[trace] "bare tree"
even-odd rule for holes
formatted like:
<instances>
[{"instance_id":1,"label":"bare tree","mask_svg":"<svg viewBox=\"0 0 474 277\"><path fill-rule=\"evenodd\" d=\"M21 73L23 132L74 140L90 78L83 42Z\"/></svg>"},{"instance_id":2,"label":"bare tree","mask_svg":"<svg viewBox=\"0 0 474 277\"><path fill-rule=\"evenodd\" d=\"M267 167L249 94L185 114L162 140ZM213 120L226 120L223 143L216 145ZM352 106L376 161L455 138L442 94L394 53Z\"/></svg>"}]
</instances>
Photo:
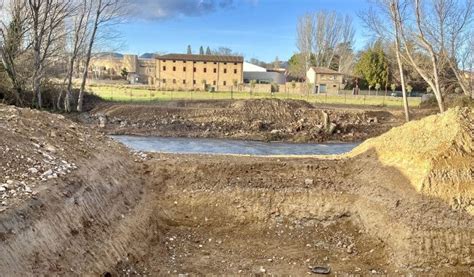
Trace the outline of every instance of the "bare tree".
<instances>
[{"instance_id":1,"label":"bare tree","mask_svg":"<svg viewBox=\"0 0 474 277\"><path fill-rule=\"evenodd\" d=\"M431 20L426 17L425 8L419 0L414 0L413 15L414 13L414 26L409 25L409 20L403 20L399 15L397 24L398 24L403 44L404 52L407 58L406 59L430 87L436 98L440 111L445 112L441 85L440 70L443 60L442 60L439 52L441 48L436 48L436 40L444 40L443 35L436 35L430 27L432 27ZM420 51L428 56L430 60L429 65L425 67L422 67L416 57L416 51Z\"/></svg>"},{"instance_id":2,"label":"bare tree","mask_svg":"<svg viewBox=\"0 0 474 277\"><path fill-rule=\"evenodd\" d=\"M407 95L407 90L405 80L405 76L403 70L403 65L401 57L401 31L402 11L405 7L405 5L401 4L399 0L390 0L390 14L394 32L395 50L397 62L399 69L400 78L402 89L403 101L406 120L407 122L410 121L410 116Z\"/></svg>"},{"instance_id":3,"label":"bare tree","mask_svg":"<svg viewBox=\"0 0 474 277\"><path fill-rule=\"evenodd\" d=\"M36 105L40 108L42 108L41 84L44 77L45 70L48 60L52 58L57 53L55 47L59 41L64 37L64 33L61 31L64 23L64 19L69 15L71 0L28 0L27 5L29 19L31 20L31 27L30 32L32 44L33 56L33 77L32 84Z\"/></svg>"},{"instance_id":4,"label":"bare tree","mask_svg":"<svg viewBox=\"0 0 474 277\"><path fill-rule=\"evenodd\" d=\"M105 25L113 23L117 18L121 16L121 12L123 7L121 1L117 0L96 0L93 9L94 13L91 24L89 37L89 41L86 52L84 65L82 77L81 85L78 98L77 111L82 112L83 108L83 99L88 75L88 71L92 54L93 49L96 41L98 29Z\"/></svg>"},{"instance_id":5,"label":"bare tree","mask_svg":"<svg viewBox=\"0 0 474 277\"><path fill-rule=\"evenodd\" d=\"M70 53L68 53L69 58L69 62L67 70L66 79L66 94L64 104L64 108L66 112L71 112L72 91L73 87L72 80L75 67L78 57L87 37L88 23L91 14L92 8L92 0L78 0L76 3L74 16L72 17L71 32L71 46ZM58 103L60 102L58 99Z\"/></svg>"},{"instance_id":6,"label":"bare tree","mask_svg":"<svg viewBox=\"0 0 474 277\"><path fill-rule=\"evenodd\" d=\"M377 10L370 9L365 13L360 16L364 21L367 29L371 30L378 38L386 41L389 43L394 45L394 50L398 68L402 90L403 102L406 122L410 121L410 115L406 87L406 80L403 68L404 64L402 58L401 33L401 22L407 8L406 2L398 0L374 0L373 3ZM386 21L387 17L390 21Z\"/></svg>"},{"instance_id":7,"label":"bare tree","mask_svg":"<svg viewBox=\"0 0 474 277\"><path fill-rule=\"evenodd\" d=\"M472 97L472 89L470 86L470 80L465 76L464 71L469 68L467 63L472 52L472 31L474 28L473 24L474 0L456 1L458 0L435 0L435 8L438 25L438 29L439 33L447 33L442 37L446 39L441 41L442 53L447 55L446 59L451 69L455 75L459 85L465 95Z\"/></svg>"},{"instance_id":8,"label":"bare tree","mask_svg":"<svg viewBox=\"0 0 474 277\"><path fill-rule=\"evenodd\" d=\"M26 8L25 1L19 0L10 0L7 5L1 5L2 17L0 20L0 58L7 75L11 82L13 87L13 94L17 105L22 104L22 97L24 78L19 72L18 65L20 56L22 56L28 48L28 45L25 45L25 36L28 30L28 18L25 11Z\"/></svg>"},{"instance_id":9,"label":"bare tree","mask_svg":"<svg viewBox=\"0 0 474 277\"><path fill-rule=\"evenodd\" d=\"M297 26L297 47L301 55L304 69L304 75L308 72L310 66L310 62L312 53L313 40L314 26L315 25L313 16L309 14L305 14L305 15L299 18Z\"/></svg>"},{"instance_id":10,"label":"bare tree","mask_svg":"<svg viewBox=\"0 0 474 277\"><path fill-rule=\"evenodd\" d=\"M338 57L338 71L342 73L348 74L352 73L355 62L354 54L353 49L355 33L355 30L353 26L353 19L349 16L345 16L344 19L342 34L342 40L336 48L336 53Z\"/></svg>"}]
</instances>

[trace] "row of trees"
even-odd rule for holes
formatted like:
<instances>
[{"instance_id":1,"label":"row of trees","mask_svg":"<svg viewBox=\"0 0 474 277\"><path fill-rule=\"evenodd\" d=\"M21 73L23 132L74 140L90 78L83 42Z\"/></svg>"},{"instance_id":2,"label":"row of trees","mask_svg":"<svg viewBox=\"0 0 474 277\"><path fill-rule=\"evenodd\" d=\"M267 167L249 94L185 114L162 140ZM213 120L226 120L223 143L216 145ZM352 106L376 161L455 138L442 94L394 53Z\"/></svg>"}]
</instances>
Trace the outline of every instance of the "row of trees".
<instances>
[{"instance_id":1,"label":"row of trees","mask_svg":"<svg viewBox=\"0 0 474 277\"><path fill-rule=\"evenodd\" d=\"M466 95L473 97L472 76L465 72L472 72L474 63L474 25L473 20L474 0L368 0L371 4L368 10L360 13L360 18L365 22L366 28L372 35L375 42L369 45L367 49L357 54L353 53L354 37L354 30L351 18L334 12L321 11L300 17L297 26L297 44L298 51L289 61L289 70L291 75L303 78L310 66L327 67L348 75L360 76L367 82L367 86L374 88L377 84L386 89L395 83L400 84L404 99L407 120L410 120L406 95L408 83L412 86L423 86L435 95L440 111L444 111L444 95L449 91L461 91Z\"/></svg>"},{"instance_id":2,"label":"row of trees","mask_svg":"<svg viewBox=\"0 0 474 277\"><path fill-rule=\"evenodd\" d=\"M0 55L2 64L11 84L13 94L17 105L22 105L24 100L24 94L29 90L33 92L33 105L39 108L43 108L43 90L45 82L51 78L61 78L64 89L58 92L56 106L67 111L72 111L73 95L73 86L72 82L74 72L80 70L81 74L81 85L76 101L78 111L82 111L84 93L89 65L94 48L101 36L101 30L120 19L123 6L120 0L5 0L0 7Z\"/></svg>"},{"instance_id":3,"label":"row of trees","mask_svg":"<svg viewBox=\"0 0 474 277\"><path fill-rule=\"evenodd\" d=\"M242 56L242 54L235 52L231 49L227 47L220 47L216 49L212 49L208 46L205 51L203 46L200 46L199 51L199 55L213 55L232 56ZM191 55L193 53L191 45L188 45L187 50L187 54Z\"/></svg>"},{"instance_id":4,"label":"row of trees","mask_svg":"<svg viewBox=\"0 0 474 277\"><path fill-rule=\"evenodd\" d=\"M467 68L472 70L474 43L472 38L474 34L473 18L474 0L434 0L430 1L416 0L372 0L372 8L360 16L366 23L367 29L372 31L378 39L390 45L394 49L405 106L406 120L410 119L406 95L407 90L406 73L407 67L415 71L424 81L435 95L440 111L443 112L445 108L443 99L445 91L452 79L445 77L453 76L457 84L466 95L472 96L472 87L470 87L470 79L463 73Z\"/></svg>"},{"instance_id":5,"label":"row of trees","mask_svg":"<svg viewBox=\"0 0 474 277\"><path fill-rule=\"evenodd\" d=\"M297 29L297 47L299 51L298 55L293 57L291 64L293 73L307 72L310 66L329 67L333 68L342 73L350 73L352 69L354 57L353 50L355 30L353 26L353 19L347 15L345 16L335 12L329 12L322 11L315 13L307 14L299 18Z\"/></svg>"}]
</instances>

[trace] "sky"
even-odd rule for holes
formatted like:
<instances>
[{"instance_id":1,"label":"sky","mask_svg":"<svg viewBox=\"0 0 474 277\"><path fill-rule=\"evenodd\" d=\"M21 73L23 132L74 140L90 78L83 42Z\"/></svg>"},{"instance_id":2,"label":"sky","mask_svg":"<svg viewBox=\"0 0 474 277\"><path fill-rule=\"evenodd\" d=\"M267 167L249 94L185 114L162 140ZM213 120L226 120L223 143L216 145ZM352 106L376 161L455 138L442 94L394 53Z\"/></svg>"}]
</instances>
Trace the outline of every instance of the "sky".
<instances>
[{"instance_id":1,"label":"sky","mask_svg":"<svg viewBox=\"0 0 474 277\"><path fill-rule=\"evenodd\" d=\"M356 49L365 45L368 39L364 34L363 26L356 13L368 8L367 0L133 0L133 6L128 15L127 23L119 27L125 44L120 52L137 54L150 53L185 53L188 45L192 46L193 52L198 52L200 46L213 48L226 47L243 54L246 60L253 58L269 62L273 61L278 56L279 60L288 60L296 51L296 28L298 17L308 12L314 12L320 10L335 10L343 14L348 14L353 17L356 30Z\"/></svg>"}]
</instances>

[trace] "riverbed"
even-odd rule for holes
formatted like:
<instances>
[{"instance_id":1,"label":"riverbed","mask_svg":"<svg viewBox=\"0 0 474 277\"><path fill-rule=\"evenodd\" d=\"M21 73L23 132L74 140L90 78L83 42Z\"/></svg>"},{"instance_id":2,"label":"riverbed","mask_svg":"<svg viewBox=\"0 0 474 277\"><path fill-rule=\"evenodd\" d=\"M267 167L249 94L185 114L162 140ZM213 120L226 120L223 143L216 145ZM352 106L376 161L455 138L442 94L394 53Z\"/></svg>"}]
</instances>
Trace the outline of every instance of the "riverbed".
<instances>
[{"instance_id":1,"label":"riverbed","mask_svg":"<svg viewBox=\"0 0 474 277\"><path fill-rule=\"evenodd\" d=\"M308 143L304 144L273 142L266 142L243 140L219 139L191 138L144 137L140 136L131 136L122 135L118 136L111 136L116 140L124 144L128 147L136 151L165 153L182 154L206 154L229 155L248 155L257 156L280 155L324 155L341 154L349 152L359 144L357 143L330 143L320 144Z\"/></svg>"}]
</instances>

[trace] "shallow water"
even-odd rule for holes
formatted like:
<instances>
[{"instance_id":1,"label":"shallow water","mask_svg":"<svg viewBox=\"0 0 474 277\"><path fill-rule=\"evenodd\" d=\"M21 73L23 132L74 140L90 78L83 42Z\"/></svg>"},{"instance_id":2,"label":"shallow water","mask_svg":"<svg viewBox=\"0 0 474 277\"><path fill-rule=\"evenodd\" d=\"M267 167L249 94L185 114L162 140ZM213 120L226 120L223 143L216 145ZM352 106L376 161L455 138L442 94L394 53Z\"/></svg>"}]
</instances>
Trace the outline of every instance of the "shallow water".
<instances>
[{"instance_id":1,"label":"shallow water","mask_svg":"<svg viewBox=\"0 0 474 277\"><path fill-rule=\"evenodd\" d=\"M299 144L275 142L268 143L264 142L222 139L184 138L145 137L120 135L111 137L124 144L135 151L169 153L190 154L233 154L261 156L268 155L321 155L340 154L348 152L358 145L357 143L305 144Z\"/></svg>"}]
</instances>

